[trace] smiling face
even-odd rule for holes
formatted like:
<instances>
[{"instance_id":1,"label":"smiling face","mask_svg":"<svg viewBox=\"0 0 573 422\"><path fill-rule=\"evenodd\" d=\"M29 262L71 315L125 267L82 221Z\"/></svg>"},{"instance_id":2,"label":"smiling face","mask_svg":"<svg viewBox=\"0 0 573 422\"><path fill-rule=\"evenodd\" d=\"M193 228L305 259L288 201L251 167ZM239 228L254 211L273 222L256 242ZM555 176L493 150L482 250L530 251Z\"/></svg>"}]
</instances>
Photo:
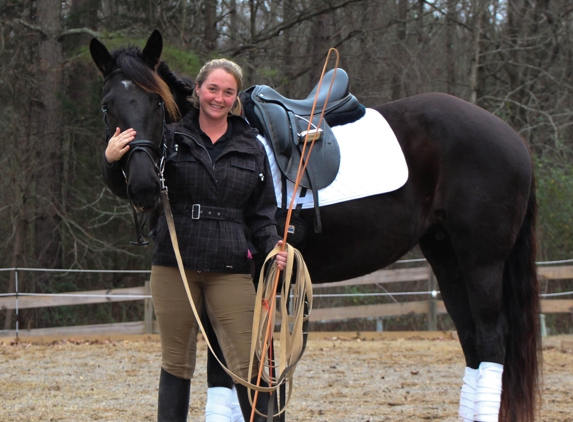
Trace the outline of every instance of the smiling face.
<instances>
[{"instance_id":1,"label":"smiling face","mask_svg":"<svg viewBox=\"0 0 573 422\"><path fill-rule=\"evenodd\" d=\"M238 84L235 78L232 74L221 68L216 68L211 71L203 83L196 86L196 92L199 99L199 106L202 117L212 121L221 121L226 118L235 103L238 93Z\"/></svg>"}]
</instances>

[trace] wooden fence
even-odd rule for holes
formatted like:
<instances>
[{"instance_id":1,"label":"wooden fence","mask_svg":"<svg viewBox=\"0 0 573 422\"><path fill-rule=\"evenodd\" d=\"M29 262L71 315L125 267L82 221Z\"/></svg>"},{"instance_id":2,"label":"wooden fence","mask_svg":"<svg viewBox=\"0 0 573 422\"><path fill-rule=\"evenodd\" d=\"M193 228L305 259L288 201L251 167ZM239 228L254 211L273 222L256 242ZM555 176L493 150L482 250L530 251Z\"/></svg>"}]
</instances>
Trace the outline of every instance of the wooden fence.
<instances>
[{"instance_id":1,"label":"wooden fence","mask_svg":"<svg viewBox=\"0 0 573 422\"><path fill-rule=\"evenodd\" d=\"M135 322L66 327L59 327L23 330L0 330L0 337L31 336L47 337L52 336L117 335L130 334L150 334L159 332L153 317L153 309L148 281L142 287L88 291L48 295L39 295L13 294L0 296L0 310L13 309L19 310L33 308L143 300L145 312L143 321ZM447 313L443 301L435 299L437 295L428 294L428 300L384 304L376 304L313 309L311 315L311 320L315 322L329 322L347 320L355 318L372 318L393 317L411 314L428 314L429 331L436 330L436 315ZM314 285L315 294L320 295L321 288L355 286L378 284L399 283L414 281L428 281L428 293L438 289L430 267L424 266L416 268L381 270L359 278L333 283ZM550 280L573 279L573 265L562 265L564 266L538 267L538 274L543 279ZM561 313L573 313L573 299L541 299L542 314Z\"/></svg>"},{"instance_id":2,"label":"wooden fence","mask_svg":"<svg viewBox=\"0 0 573 422\"><path fill-rule=\"evenodd\" d=\"M314 309L311 315L312 321L338 321L356 318L370 318L396 316L411 314L428 314L431 326L435 315L447 313L443 301L431 297L427 300L411 302L365 305L318 309ZM352 286L374 284L396 283L410 281L428 281L429 291L438 289L430 269L428 266L415 268L390 270L382 270L355 279L320 285L315 285L313 291L323 288L341 286ZM542 314L559 313L573 313L573 299L541 299ZM573 279L573 265L555 267L538 267L538 274L541 279L552 280Z\"/></svg>"}]
</instances>

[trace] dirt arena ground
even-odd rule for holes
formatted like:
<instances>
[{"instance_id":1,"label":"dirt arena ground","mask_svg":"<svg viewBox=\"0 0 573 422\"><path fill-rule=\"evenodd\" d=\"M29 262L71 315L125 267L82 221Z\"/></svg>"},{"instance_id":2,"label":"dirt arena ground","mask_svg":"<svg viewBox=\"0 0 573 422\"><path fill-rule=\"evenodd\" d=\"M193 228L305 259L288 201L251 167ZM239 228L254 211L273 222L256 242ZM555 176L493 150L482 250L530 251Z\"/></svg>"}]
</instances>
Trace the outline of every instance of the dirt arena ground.
<instances>
[{"instance_id":1,"label":"dirt arena ground","mask_svg":"<svg viewBox=\"0 0 573 422\"><path fill-rule=\"evenodd\" d=\"M313 335L295 374L295 391L286 415L289 422L317 421L326 422L429 421L456 421L458 397L464 363L458 342L447 333L431 339L415 338L385 338L376 333L350 334ZM16 345L0 338L0 421L155 421L157 388L160 360L160 345L156 336L148 338L82 340L74 339L50 341L38 344L24 341ZM544 339L544 369L543 404L538 421L555 422L573 422L573 336L564 337L557 336ZM205 396L205 345L201 341L196 375L193 381L189 421L202 421Z\"/></svg>"}]
</instances>

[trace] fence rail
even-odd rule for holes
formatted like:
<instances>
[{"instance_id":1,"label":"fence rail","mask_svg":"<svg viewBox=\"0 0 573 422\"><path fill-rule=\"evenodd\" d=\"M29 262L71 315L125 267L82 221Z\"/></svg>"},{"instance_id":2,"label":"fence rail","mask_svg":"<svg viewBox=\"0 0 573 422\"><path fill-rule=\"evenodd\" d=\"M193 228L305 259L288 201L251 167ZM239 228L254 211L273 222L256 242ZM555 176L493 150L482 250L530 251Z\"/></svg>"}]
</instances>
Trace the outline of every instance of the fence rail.
<instances>
[{"instance_id":1,"label":"fence rail","mask_svg":"<svg viewBox=\"0 0 573 422\"><path fill-rule=\"evenodd\" d=\"M12 293L0 295L0 310L13 310L48 307L105 303L144 300L144 320L135 322L22 330L18 328L11 330L0 330L0 337L37 336L68 336L126 334L150 334L159 332L157 325L153 318L153 309L149 281L143 286L138 287L53 294ZM339 282L313 285L313 289L317 297L321 296L320 291L325 288L409 282L414 281L428 281L428 291L420 292L392 292L384 295L427 294L429 299L395 303L348 306L312 309L311 320L315 322L333 322L359 318L374 318L393 317L412 314L428 314L429 330L436 330L436 316L447 313L443 302L437 299L439 293L436 289L433 274L428 266L414 268L381 270L358 278ZM573 299L543 299L544 296L550 297L573 296L573 292L565 292L557 294L542 295L541 306L542 314L561 313L573 313ZM550 266L538 266L538 274L541 279L552 280L573 279L573 265ZM10 269L14 271L25 271L29 269ZM136 271L142 274L146 271Z\"/></svg>"}]
</instances>

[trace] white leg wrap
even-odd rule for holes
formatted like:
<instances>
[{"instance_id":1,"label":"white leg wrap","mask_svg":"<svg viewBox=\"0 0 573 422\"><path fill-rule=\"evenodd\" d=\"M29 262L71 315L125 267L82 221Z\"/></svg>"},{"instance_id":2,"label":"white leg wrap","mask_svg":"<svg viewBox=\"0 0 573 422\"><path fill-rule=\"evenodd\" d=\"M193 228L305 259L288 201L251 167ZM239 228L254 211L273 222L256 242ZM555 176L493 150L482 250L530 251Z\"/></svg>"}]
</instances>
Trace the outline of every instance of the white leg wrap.
<instances>
[{"instance_id":1,"label":"white leg wrap","mask_svg":"<svg viewBox=\"0 0 573 422\"><path fill-rule=\"evenodd\" d=\"M233 386L232 391L231 411L232 410L231 422L244 422L243 414L242 413L237 395L235 386Z\"/></svg>"},{"instance_id":2,"label":"white leg wrap","mask_svg":"<svg viewBox=\"0 0 573 422\"><path fill-rule=\"evenodd\" d=\"M207 394L207 401L205 411L205 422L231 422L231 418L232 410L231 412L232 390L224 387L213 387L208 389Z\"/></svg>"},{"instance_id":3,"label":"white leg wrap","mask_svg":"<svg viewBox=\"0 0 573 422\"><path fill-rule=\"evenodd\" d=\"M498 422L499 418L499 412L501 400L502 384L503 365L489 362L482 362L478 368L479 374L477 382L477 387L475 397L475 420L481 422Z\"/></svg>"},{"instance_id":4,"label":"white leg wrap","mask_svg":"<svg viewBox=\"0 0 573 422\"><path fill-rule=\"evenodd\" d=\"M463 379L464 384L461 389L459 408L459 422L474 422L475 395L477 386L477 381L479 373L477 369L466 367Z\"/></svg>"}]
</instances>

